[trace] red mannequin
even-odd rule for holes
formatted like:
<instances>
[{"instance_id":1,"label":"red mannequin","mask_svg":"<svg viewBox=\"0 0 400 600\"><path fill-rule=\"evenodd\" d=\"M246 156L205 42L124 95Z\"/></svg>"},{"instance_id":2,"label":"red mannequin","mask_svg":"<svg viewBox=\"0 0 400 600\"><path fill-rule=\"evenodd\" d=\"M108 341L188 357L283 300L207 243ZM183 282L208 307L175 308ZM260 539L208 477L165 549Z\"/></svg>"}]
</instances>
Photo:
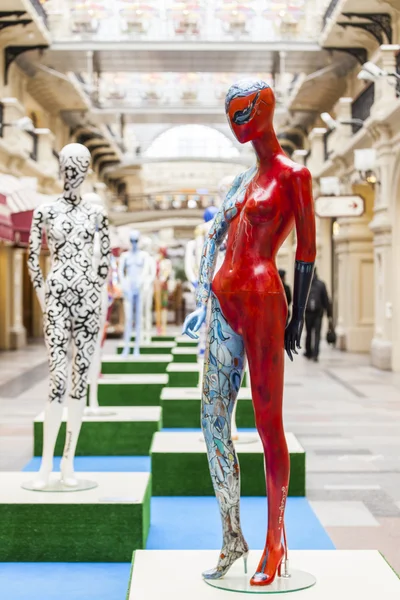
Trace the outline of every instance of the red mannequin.
<instances>
[{"instance_id":1,"label":"red mannequin","mask_svg":"<svg viewBox=\"0 0 400 600\"><path fill-rule=\"evenodd\" d=\"M240 528L239 505L228 488L221 500L221 474L215 475L213 441L222 428L220 415L217 430L215 420L215 396L221 402L226 400L227 432L222 439L232 453L229 419L242 376L245 352L249 362L253 403L257 428L263 444L267 474L266 482L268 497L268 529L265 548L256 573L251 580L252 585L268 585L273 581L284 557L285 550L281 540L289 478L289 459L282 421L282 406L284 375L284 345L291 360L299 347L304 318L304 312L310 285L315 257L315 226L310 173L306 168L293 162L283 153L273 128L274 96L272 89L262 81L246 81L233 85L227 94L226 111L233 132L241 143L252 141L258 160L257 166L238 177L219 212L204 248L197 299L199 308L185 319L184 331L193 338L204 319L206 302L211 293L212 309L208 349L205 360L202 423L207 444L210 469L224 525L224 544L217 568L202 575L207 578L220 578L237 558L247 556L247 546ZM297 243L293 313L285 332L287 305L284 290L275 263L276 254L295 224L297 233ZM225 260L216 276L212 279L217 250L227 231L228 235ZM219 467L227 474L240 476L236 455L232 469L227 457L224 464L218 453ZM221 379L225 365L221 365L219 351L222 344L231 354L226 373L227 383ZM231 369L236 369L236 383Z\"/></svg>"}]
</instances>

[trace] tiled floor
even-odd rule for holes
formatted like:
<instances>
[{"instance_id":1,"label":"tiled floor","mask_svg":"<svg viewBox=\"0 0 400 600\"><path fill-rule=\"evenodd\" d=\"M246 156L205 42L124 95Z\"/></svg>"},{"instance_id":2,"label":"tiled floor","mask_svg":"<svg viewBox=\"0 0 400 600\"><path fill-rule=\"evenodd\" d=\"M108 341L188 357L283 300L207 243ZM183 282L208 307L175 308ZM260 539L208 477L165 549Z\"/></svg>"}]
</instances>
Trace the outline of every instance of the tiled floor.
<instances>
[{"instance_id":1,"label":"tiled floor","mask_svg":"<svg viewBox=\"0 0 400 600\"><path fill-rule=\"evenodd\" d=\"M285 425L287 430L295 433L307 452L307 495L312 507L337 547L345 549L376 548L382 552L398 573L400 573L400 375L378 371L370 367L367 356L346 354L324 347L319 364L310 363L301 356L296 357L294 364L287 361L285 397ZM19 470L28 462L32 453L32 420L43 408L47 393L47 368L44 344L37 343L22 351L0 354L0 470ZM113 352L117 341L108 341L106 351Z\"/></svg>"}]
</instances>

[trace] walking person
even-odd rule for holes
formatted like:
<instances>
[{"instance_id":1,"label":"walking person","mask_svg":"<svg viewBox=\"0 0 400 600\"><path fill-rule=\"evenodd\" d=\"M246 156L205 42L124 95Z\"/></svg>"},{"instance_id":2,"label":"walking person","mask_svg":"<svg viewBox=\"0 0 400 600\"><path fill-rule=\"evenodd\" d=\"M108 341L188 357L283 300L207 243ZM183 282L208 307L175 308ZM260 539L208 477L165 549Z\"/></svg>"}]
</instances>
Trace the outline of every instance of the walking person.
<instances>
[{"instance_id":1,"label":"walking person","mask_svg":"<svg viewBox=\"0 0 400 600\"><path fill-rule=\"evenodd\" d=\"M292 295L290 286L286 283L286 271L283 269L279 269L278 272L282 282L284 289L287 302L288 310L287 322L289 321L290 315L290 306L292 302Z\"/></svg>"},{"instance_id":2,"label":"walking person","mask_svg":"<svg viewBox=\"0 0 400 600\"><path fill-rule=\"evenodd\" d=\"M308 359L318 362L321 329L324 312L326 312L331 327L332 323L332 307L328 295L325 283L319 279L315 269L306 309L305 317L306 333L306 349L304 356Z\"/></svg>"}]
</instances>

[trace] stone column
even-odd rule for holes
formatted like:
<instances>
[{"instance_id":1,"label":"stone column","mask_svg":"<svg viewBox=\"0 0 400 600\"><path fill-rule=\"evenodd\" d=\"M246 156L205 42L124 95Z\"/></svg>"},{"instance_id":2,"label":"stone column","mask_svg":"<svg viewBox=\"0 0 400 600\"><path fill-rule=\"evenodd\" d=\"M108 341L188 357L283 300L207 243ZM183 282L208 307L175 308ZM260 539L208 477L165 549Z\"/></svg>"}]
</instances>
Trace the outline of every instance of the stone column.
<instances>
[{"instance_id":1,"label":"stone column","mask_svg":"<svg viewBox=\"0 0 400 600\"><path fill-rule=\"evenodd\" d=\"M374 314L374 268L372 238L372 233L369 228L372 206L372 189L362 185L353 187L353 193L362 195L366 203L366 212L362 217L342 218L337 219L339 229L335 241L335 253L337 258L338 276L338 298L337 307L338 313L336 331L338 338L337 345L340 349L355 352L369 352L373 332Z\"/></svg>"},{"instance_id":2,"label":"stone column","mask_svg":"<svg viewBox=\"0 0 400 600\"><path fill-rule=\"evenodd\" d=\"M380 136L375 145L377 152L377 177L379 182L376 187L373 219L370 224L370 228L374 235L374 260L375 282L375 321L374 334L371 346L371 360L373 365L381 369L388 370L392 368L392 333L393 329L392 316L392 298L394 283L392 276L392 219L390 213L390 204L396 200L396 190L392 188L393 171L395 158L391 142L389 130L380 126L375 133Z\"/></svg>"},{"instance_id":3,"label":"stone column","mask_svg":"<svg viewBox=\"0 0 400 600\"><path fill-rule=\"evenodd\" d=\"M11 283L10 290L12 299L11 308L10 345L11 349L18 349L26 345L26 331L23 325L23 263L24 251L19 248L13 248L11 255L12 268L11 273Z\"/></svg>"},{"instance_id":4,"label":"stone column","mask_svg":"<svg viewBox=\"0 0 400 600\"><path fill-rule=\"evenodd\" d=\"M378 122L381 117L382 110L388 109L390 110L394 103L397 102L396 93L396 81L394 77L379 77L374 81L375 89L375 100L371 110L371 116L376 118ZM379 67L390 73L396 72L396 55L400 46L394 45L381 45L379 51L376 62Z\"/></svg>"},{"instance_id":5,"label":"stone column","mask_svg":"<svg viewBox=\"0 0 400 600\"><path fill-rule=\"evenodd\" d=\"M11 310L11 296L10 292L11 286L11 269L10 267L11 247L0 242L0 350L10 350L10 332Z\"/></svg>"},{"instance_id":6,"label":"stone column","mask_svg":"<svg viewBox=\"0 0 400 600\"><path fill-rule=\"evenodd\" d=\"M390 221L392 225L392 260L391 264L388 268L388 283L391 294L389 297L389 304L387 308L388 326L390 330L392 345L391 367L393 371L400 372L400 279L399 275L400 255L400 197L399 193L400 187L400 141L399 139L393 149L392 155L393 163L393 174L391 178L391 183L389 191L390 213ZM391 322L388 318L392 316Z\"/></svg>"}]
</instances>

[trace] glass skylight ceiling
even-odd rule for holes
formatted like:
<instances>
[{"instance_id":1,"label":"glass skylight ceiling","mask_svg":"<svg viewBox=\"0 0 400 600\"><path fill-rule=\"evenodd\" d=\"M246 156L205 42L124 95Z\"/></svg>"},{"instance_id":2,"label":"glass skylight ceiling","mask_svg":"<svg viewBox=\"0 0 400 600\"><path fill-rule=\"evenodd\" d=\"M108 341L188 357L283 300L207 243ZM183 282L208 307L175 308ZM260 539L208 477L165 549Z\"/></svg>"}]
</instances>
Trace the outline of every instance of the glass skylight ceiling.
<instances>
[{"instance_id":1,"label":"glass skylight ceiling","mask_svg":"<svg viewBox=\"0 0 400 600\"><path fill-rule=\"evenodd\" d=\"M321 14L320 6L324 0L259 0L149 0L142 2L131 0L47 0L44 5L50 17L50 23L57 26L57 40L65 38L109 40L122 41L127 39L156 41L169 40L217 41L247 40L254 41L275 41L281 39L312 40L318 35L319 28L315 26Z\"/></svg>"}]
</instances>

